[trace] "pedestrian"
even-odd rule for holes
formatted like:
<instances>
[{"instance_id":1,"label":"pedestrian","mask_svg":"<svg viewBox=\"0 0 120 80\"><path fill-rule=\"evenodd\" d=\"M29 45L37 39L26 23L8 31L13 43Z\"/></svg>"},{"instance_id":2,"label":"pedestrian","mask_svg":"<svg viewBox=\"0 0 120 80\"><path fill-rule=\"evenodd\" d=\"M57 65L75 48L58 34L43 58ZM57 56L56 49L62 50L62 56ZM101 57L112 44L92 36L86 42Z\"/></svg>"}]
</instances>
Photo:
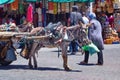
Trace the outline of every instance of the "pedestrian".
<instances>
[{"instance_id":1,"label":"pedestrian","mask_svg":"<svg viewBox=\"0 0 120 80\"><path fill-rule=\"evenodd\" d=\"M97 47L100 51L97 53L98 57L97 65L103 65L103 54L102 50L104 49L104 45L102 35L102 27L100 23L96 18L96 17L95 13L90 13L89 15L90 25L89 23L88 33L88 37ZM80 61L80 64L88 64L89 54L88 50L87 52L86 50L85 53L84 59L81 63Z\"/></svg>"},{"instance_id":2,"label":"pedestrian","mask_svg":"<svg viewBox=\"0 0 120 80\"><path fill-rule=\"evenodd\" d=\"M85 25L89 24L89 20L88 17L87 17L85 12L83 12L82 15L83 21ZM86 27L82 27L85 29L87 37L88 39L88 27L84 26Z\"/></svg>"},{"instance_id":3,"label":"pedestrian","mask_svg":"<svg viewBox=\"0 0 120 80\"><path fill-rule=\"evenodd\" d=\"M82 17L84 24L88 24L89 22L88 16L87 18L85 11L84 13L83 11L82 16Z\"/></svg>"},{"instance_id":4,"label":"pedestrian","mask_svg":"<svg viewBox=\"0 0 120 80\"><path fill-rule=\"evenodd\" d=\"M79 6L76 5L72 6L72 12L70 14L70 26L76 25L79 24L79 21L83 22L82 16L80 12L78 11L78 7ZM71 41L69 48L69 50L73 56L78 50L78 46L76 42L76 40L72 40L74 41Z\"/></svg>"},{"instance_id":5,"label":"pedestrian","mask_svg":"<svg viewBox=\"0 0 120 80\"><path fill-rule=\"evenodd\" d=\"M36 11L33 16L33 23L34 27L38 27L38 13Z\"/></svg>"}]
</instances>

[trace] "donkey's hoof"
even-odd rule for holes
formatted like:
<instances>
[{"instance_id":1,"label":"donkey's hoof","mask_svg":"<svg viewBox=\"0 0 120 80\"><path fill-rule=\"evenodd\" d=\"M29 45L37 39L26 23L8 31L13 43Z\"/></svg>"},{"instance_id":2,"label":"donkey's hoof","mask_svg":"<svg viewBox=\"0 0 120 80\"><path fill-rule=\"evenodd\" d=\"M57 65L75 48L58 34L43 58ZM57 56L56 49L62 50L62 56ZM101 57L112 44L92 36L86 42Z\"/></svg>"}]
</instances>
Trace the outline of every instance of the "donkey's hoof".
<instances>
[{"instance_id":1,"label":"donkey's hoof","mask_svg":"<svg viewBox=\"0 0 120 80\"><path fill-rule=\"evenodd\" d=\"M36 70L38 68L36 64L34 67Z\"/></svg>"},{"instance_id":2,"label":"donkey's hoof","mask_svg":"<svg viewBox=\"0 0 120 80\"><path fill-rule=\"evenodd\" d=\"M70 71L73 70L68 67L63 68L66 70L64 71Z\"/></svg>"}]
</instances>

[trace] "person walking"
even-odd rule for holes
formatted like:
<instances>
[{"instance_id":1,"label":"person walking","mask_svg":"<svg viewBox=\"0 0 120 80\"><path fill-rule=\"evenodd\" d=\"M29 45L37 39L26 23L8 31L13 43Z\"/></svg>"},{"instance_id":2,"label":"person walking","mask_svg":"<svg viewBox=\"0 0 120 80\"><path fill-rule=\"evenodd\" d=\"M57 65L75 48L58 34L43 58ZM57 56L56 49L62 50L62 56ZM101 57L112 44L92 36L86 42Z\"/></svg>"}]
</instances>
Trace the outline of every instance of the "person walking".
<instances>
[{"instance_id":1,"label":"person walking","mask_svg":"<svg viewBox=\"0 0 120 80\"><path fill-rule=\"evenodd\" d=\"M100 23L96 18L96 17L95 13L90 13L89 16L90 22L88 30L88 38L97 46L100 51L100 52L97 53L98 57L97 65L103 65L103 61L104 63L103 58L103 54L102 50L104 49L104 45L102 35L102 28ZM89 51L85 51L85 54L84 59L81 63L80 61L80 64L88 64L89 55Z\"/></svg>"},{"instance_id":2,"label":"person walking","mask_svg":"<svg viewBox=\"0 0 120 80\"><path fill-rule=\"evenodd\" d=\"M80 12L78 11L78 7L79 6L76 5L72 6L72 12L70 14L70 26L76 25L79 24L79 21L83 22L82 16ZM78 46L76 42L76 40L72 40L74 41L71 41L70 45L69 48L70 46L69 50L73 56L78 50Z\"/></svg>"}]
</instances>

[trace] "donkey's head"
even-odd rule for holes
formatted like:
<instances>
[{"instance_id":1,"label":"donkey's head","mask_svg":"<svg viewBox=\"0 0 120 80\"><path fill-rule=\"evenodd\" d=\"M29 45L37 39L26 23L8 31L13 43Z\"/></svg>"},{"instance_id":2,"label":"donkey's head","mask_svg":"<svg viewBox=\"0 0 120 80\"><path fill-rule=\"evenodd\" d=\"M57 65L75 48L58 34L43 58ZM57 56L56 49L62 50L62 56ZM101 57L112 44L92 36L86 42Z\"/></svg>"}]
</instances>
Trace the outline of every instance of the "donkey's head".
<instances>
[{"instance_id":1,"label":"donkey's head","mask_svg":"<svg viewBox=\"0 0 120 80\"><path fill-rule=\"evenodd\" d=\"M73 39L71 40L76 40L83 45L88 43L89 42L87 34L87 32L86 28L83 28L84 25L79 25L78 27L74 26L72 27L76 27L71 29L72 30L68 30L69 34L68 33L69 38Z\"/></svg>"}]
</instances>

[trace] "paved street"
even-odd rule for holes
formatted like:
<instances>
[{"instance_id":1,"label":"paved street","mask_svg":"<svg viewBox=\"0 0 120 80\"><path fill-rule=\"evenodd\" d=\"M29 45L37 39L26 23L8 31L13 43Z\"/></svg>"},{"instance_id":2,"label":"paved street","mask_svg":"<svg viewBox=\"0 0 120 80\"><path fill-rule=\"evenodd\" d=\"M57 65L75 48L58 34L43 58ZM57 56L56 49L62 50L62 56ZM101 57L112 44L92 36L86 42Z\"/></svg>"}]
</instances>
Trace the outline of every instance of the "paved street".
<instances>
[{"instance_id":1,"label":"paved street","mask_svg":"<svg viewBox=\"0 0 120 80\"><path fill-rule=\"evenodd\" d=\"M90 56L89 63L89 65L78 65L79 62L83 60L83 55L80 54L82 53L78 53L75 55L69 55L68 58L69 58L68 63L72 71L67 72L65 71L64 70L62 66L62 58L61 56L58 58L57 48L42 48L39 53L37 60L38 60L38 69L29 69L27 65L28 63L29 62L25 59L19 56L17 57L19 58L10 65L5 67L0 66L0 80L120 80L120 45L118 44L114 44L116 45L105 45L104 56L104 65L102 66L93 65L97 62L97 55L95 54L92 56Z\"/></svg>"}]
</instances>

